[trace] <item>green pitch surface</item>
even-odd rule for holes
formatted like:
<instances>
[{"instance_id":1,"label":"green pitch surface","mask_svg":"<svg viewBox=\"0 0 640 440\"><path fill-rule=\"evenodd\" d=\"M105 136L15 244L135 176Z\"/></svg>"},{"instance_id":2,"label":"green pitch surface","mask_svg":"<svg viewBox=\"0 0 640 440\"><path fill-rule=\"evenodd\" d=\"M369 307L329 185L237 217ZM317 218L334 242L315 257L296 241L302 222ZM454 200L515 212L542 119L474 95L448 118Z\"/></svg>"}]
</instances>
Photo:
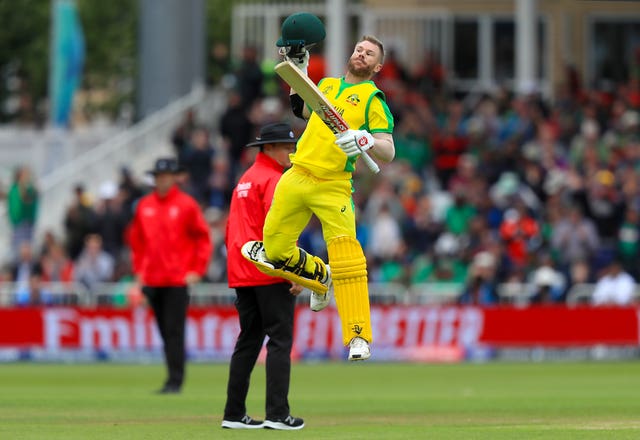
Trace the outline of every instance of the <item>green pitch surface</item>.
<instances>
[{"instance_id":1,"label":"green pitch surface","mask_svg":"<svg viewBox=\"0 0 640 440\"><path fill-rule=\"evenodd\" d=\"M222 364L189 364L186 386L181 395L156 395L151 392L161 384L164 373L162 365L84 365L10 364L0 365L0 439L93 439L279 439L287 437L301 439L602 439L640 439L640 363L552 363L530 364L502 363L439 365L365 363L338 363L294 365L290 396L292 414L305 418L306 426L302 431L288 432L261 430L223 430L220 426L225 397L227 366ZM264 367L260 364L255 370L248 402L249 413L256 419L264 416Z\"/></svg>"}]
</instances>

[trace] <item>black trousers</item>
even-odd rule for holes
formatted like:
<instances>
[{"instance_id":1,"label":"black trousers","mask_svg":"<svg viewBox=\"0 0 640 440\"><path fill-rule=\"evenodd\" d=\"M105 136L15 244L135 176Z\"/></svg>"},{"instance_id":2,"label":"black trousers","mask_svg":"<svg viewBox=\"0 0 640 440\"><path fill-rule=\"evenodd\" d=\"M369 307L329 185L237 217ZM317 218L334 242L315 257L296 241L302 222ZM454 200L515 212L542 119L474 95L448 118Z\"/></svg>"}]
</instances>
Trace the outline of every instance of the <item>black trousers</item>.
<instances>
[{"instance_id":1,"label":"black trousers","mask_svg":"<svg viewBox=\"0 0 640 440\"><path fill-rule=\"evenodd\" d=\"M246 399L249 388L251 374L266 336L270 336L267 343L266 374L266 393L265 410L267 419L283 418L289 415L288 395L290 382L291 360L291 351L293 343L293 326L295 298L289 291L290 283L281 283L272 285L241 288L236 288L237 298L235 304L239 317L241 328L230 363L227 391L227 399L224 412L224 419L238 419L246 414Z\"/></svg>"},{"instance_id":2,"label":"black trousers","mask_svg":"<svg viewBox=\"0 0 640 440\"><path fill-rule=\"evenodd\" d=\"M142 290L153 310L159 331L162 338L167 372L166 386L181 388L184 380L186 353L185 348L185 331L187 310L189 301L188 289L184 286L174 287L153 287L145 286Z\"/></svg>"}]
</instances>

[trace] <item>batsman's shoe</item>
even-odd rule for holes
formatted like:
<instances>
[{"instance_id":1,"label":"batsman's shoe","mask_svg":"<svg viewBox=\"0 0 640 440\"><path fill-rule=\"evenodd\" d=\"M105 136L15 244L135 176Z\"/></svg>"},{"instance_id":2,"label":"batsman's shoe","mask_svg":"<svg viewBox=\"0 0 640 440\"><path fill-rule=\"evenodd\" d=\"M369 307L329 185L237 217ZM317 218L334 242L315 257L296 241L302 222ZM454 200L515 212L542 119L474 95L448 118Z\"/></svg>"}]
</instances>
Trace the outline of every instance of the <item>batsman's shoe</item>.
<instances>
[{"instance_id":1,"label":"batsman's shoe","mask_svg":"<svg viewBox=\"0 0 640 440\"><path fill-rule=\"evenodd\" d=\"M295 417L290 415L285 418L281 419L276 419L272 420L266 419L263 426L267 429L284 430L298 430L304 428L304 423L303 419Z\"/></svg>"},{"instance_id":2,"label":"batsman's shoe","mask_svg":"<svg viewBox=\"0 0 640 440\"><path fill-rule=\"evenodd\" d=\"M349 344L349 352L348 361L359 361L368 359L371 355L369 344L366 340L360 337L354 337Z\"/></svg>"},{"instance_id":3,"label":"batsman's shoe","mask_svg":"<svg viewBox=\"0 0 640 440\"><path fill-rule=\"evenodd\" d=\"M264 427L264 422L262 421L252 419L249 415L245 415L239 419L231 419L225 418L221 423L222 428L231 429L260 429Z\"/></svg>"},{"instance_id":4,"label":"batsman's shoe","mask_svg":"<svg viewBox=\"0 0 640 440\"><path fill-rule=\"evenodd\" d=\"M245 259L250 261L262 272L271 276L283 278L298 284L309 289L323 296L328 290L331 279L327 271L324 270L325 264L317 257L313 256L316 267L316 273L310 274L301 270L302 262L295 267L288 266L284 263L276 263L267 259L263 241L248 241L241 247L241 253ZM305 259L309 257L303 250L302 254Z\"/></svg>"},{"instance_id":5,"label":"batsman's shoe","mask_svg":"<svg viewBox=\"0 0 640 440\"><path fill-rule=\"evenodd\" d=\"M315 312L321 311L327 307L330 303L333 289L333 285L331 277L331 273L329 265L326 265L327 273L327 279L328 288L327 292L323 295L312 291L310 297L310 309Z\"/></svg>"}]
</instances>

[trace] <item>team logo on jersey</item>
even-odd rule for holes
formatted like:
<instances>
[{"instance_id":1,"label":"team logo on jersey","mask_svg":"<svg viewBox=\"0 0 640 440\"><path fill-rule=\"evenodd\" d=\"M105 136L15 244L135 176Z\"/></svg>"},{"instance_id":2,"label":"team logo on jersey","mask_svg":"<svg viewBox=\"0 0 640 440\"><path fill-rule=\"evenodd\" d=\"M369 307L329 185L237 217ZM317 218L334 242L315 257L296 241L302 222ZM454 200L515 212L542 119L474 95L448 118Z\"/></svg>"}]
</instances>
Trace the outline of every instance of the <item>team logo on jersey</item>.
<instances>
[{"instance_id":1,"label":"team logo on jersey","mask_svg":"<svg viewBox=\"0 0 640 440\"><path fill-rule=\"evenodd\" d=\"M326 95L330 93L333 89L334 88L333 85L327 85L322 91L323 94Z\"/></svg>"},{"instance_id":2,"label":"team logo on jersey","mask_svg":"<svg viewBox=\"0 0 640 440\"><path fill-rule=\"evenodd\" d=\"M155 208L151 207L144 207L141 211L141 215L149 217L149 216L153 216L157 213L156 212Z\"/></svg>"},{"instance_id":3,"label":"team logo on jersey","mask_svg":"<svg viewBox=\"0 0 640 440\"><path fill-rule=\"evenodd\" d=\"M356 94L351 94L346 98L346 102L354 106L357 106L360 102L359 96Z\"/></svg>"},{"instance_id":4,"label":"team logo on jersey","mask_svg":"<svg viewBox=\"0 0 640 440\"><path fill-rule=\"evenodd\" d=\"M236 193L238 198L244 198L248 197L249 193L250 190L252 186L252 182L242 182L237 185L236 189Z\"/></svg>"}]
</instances>

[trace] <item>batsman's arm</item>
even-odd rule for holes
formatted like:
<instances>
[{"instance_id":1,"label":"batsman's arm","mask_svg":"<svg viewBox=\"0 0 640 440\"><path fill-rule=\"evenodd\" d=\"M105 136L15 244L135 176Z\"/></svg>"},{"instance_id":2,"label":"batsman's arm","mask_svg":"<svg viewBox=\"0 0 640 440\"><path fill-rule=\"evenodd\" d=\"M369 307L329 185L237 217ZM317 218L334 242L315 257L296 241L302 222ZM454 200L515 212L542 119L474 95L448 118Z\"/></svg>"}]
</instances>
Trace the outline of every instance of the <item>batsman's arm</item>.
<instances>
[{"instance_id":1,"label":"batsman's arm","mask_svg":"<svg viewBox=\"0 0 640 440\"><path fill-rule=\"evenodd\" d=\"M295 116L304 120L308 120L311 116L311 112L305 104L303 99L294 91L296 90L291 89L290 96L290 102L292 110Z\"/></svg>"},{"instance_id":2,"label":"batsman's arm","mask_svg":"<svg viewBox=\"0 0 640 440\"><path fill-rule=\"evenodd\" d=\"M376 158L385 162L389 163L394 159L395 155L395 147L392 135L393 134L381 132L379 133L375 133L372 135L374 139L374 147L367 151Z\"/></svg>"},{"instance_id":3,"label":"batsman's arm","mask_svg":"<svg viewBox=\"0 0 640 440\"><path fill-rule=\"evenodd\" d=\"M304 120L308 120L311 116L311 112L304 103L304 101L292 87L290 90L290 99L292 110L295 116ZM308 75L308 68L310 57L309 50L304 50L304 56L299 58L294 57L292 58L285 56L285 60L291 61L304 75Z\"/></svg>"}]
</instances>

